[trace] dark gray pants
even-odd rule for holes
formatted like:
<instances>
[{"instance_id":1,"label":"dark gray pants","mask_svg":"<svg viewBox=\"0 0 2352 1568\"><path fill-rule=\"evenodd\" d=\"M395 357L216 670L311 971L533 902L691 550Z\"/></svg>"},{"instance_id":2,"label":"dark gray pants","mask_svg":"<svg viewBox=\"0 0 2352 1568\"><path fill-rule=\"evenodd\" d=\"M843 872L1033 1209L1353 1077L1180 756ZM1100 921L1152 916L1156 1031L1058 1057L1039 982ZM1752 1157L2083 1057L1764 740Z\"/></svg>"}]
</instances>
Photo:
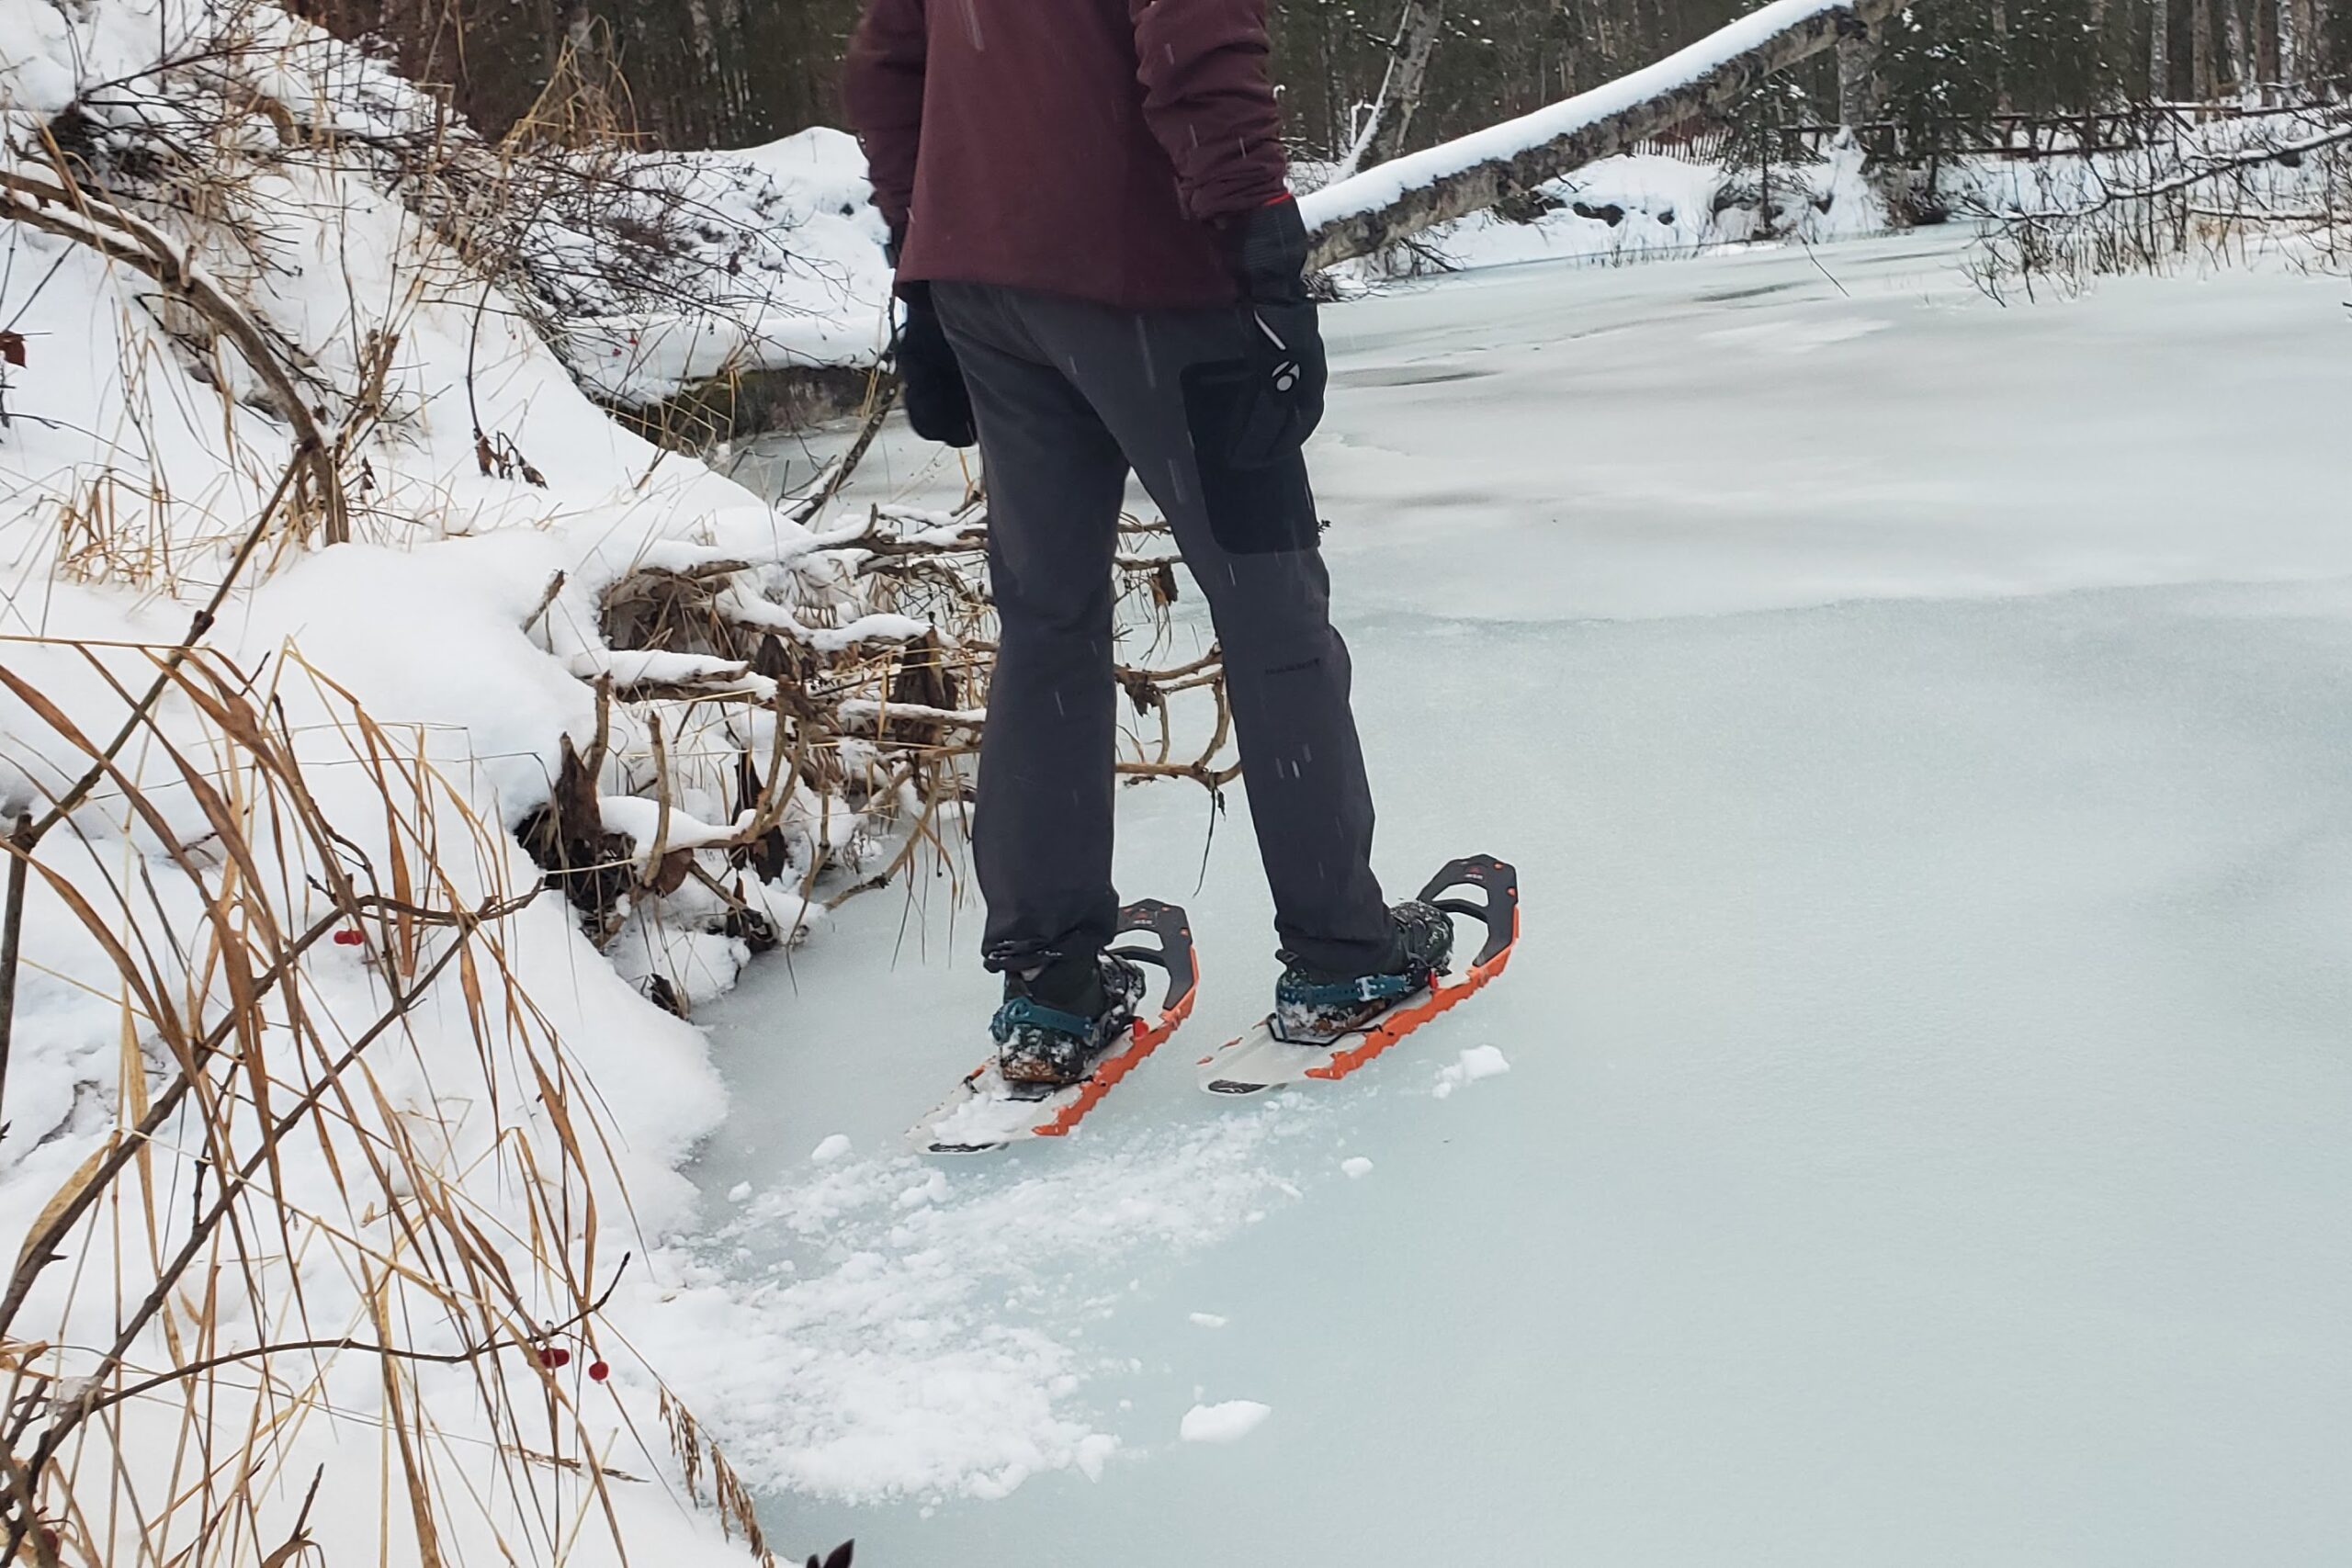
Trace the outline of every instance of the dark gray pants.
<instances>
[{"instance_id":1,"label":"dark gray pants","mask_svg":"<svg viewBox=\"0 0 2352 1568\"><path fill-rule=\"evenodd\" d=\"M1024 968L1050 955L1091 953L1112 935L1120 901L1112 886L1115 701L1113 650L1114 558L1125 479L1131 468L1170 522L1191 573L1207 597L1223 654L1249 800L1283 948L1312 967L1349 976L1380 969L1390 954L1390 926L1369 858L1374 815L1350 703L1350 656L1329 619L1329 575L1315 547L1238 554L1221 544L1204 509L1179 377L1188 365L1232 356L1238 327L1233 311L1129 311L1054 296L988 286L937 283L933 295L965 372L978 427L989 502L989 568L1001 635L989 702L974 830L975 866L988 909L983 949L991 968Z\"/></svg>"}]
</instances>

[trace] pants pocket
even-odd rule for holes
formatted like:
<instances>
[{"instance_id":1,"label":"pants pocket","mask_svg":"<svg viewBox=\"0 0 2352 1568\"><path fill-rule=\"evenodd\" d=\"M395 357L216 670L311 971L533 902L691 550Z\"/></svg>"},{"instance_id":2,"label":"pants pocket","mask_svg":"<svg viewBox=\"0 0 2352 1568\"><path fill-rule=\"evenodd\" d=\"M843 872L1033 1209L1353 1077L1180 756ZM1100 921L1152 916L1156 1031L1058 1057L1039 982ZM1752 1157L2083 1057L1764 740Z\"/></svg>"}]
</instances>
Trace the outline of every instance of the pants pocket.
<instances>
[{"instance_id":1,"label":"pants pocket","mask_svg":"<svg viewBox=\"0 0 2352 1568\"><path fill-rule=\"evenodd\" d=\"M1294 444L1264 462L1236 462L1236 452L1262 451L1266 446L1248 427L1263 411L1257 367L1250 361L1239 359L1194 364L1182 377L1186 419L1202 485L1204 504L1212 536L1228 554L1251 555L1296 552L1316 547L1319 527L1303 452Z\"/></svg>"}]
</instances>

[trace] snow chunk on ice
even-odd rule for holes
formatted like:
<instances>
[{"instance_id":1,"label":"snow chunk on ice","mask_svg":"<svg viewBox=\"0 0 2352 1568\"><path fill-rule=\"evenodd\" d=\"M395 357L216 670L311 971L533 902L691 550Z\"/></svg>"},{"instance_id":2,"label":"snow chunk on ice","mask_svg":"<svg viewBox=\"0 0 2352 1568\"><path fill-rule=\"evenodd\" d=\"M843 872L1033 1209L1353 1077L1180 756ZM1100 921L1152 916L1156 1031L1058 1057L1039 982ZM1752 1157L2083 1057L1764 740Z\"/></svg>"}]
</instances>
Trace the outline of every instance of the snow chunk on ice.
<instances>
[{"instance_id":1,"label":"snow chunk on ice","mask_svg":"<svg viewBox=\"0 0 2352 1568\"><path fill-rule=\"evenodd\" d=\"M827 1164L839 1159L851 1153L851 1140L844 1134L837 1133L824 1137L811 1152L809 1157L813 1163Z\"/></svg>"},{"instance_id":2,"label":"snow chunk on ice","mask_svg":"<svg viewBox=\"0 0 2352 1568\"><path fill-rule=\"evenodd\" d=\"M1440 1068L1433 1094L1438 1099L1447 1098L1460 1085L1507 1073L1510 1066L1499 1049L1491 1045L1481 1045L1464 1050L1456 1062Z\"/></svg>"},{"instance_id":3,"label":"snow chunk on ice","mask_svg":"<svg viewBox=\"0 0 2352 1568\"><path fill-rule=\"evenodd\" d=\"M1228 1321L1225 1315L1203 1312L1193 1312L1189 1314L1189 1321L1198 1326L1214 1329L1225 1326Z\"/></svg>"},{"instance_id":4,"label":"snow chunk on ice","mask_svg":"<svg viewBox=\"0 0 2352 1568\"><path fill-rule=\"evenodd\" d=\"M1350 1179L1359 1179L1370 1173L1374 1168L1374 1163L1367 1157L1358 1156L1346 1158L1341 1161L1340 1168Z\"/></svg>"},{"instance_id":5,"label":"snow chunk on ice","mask_svg":"<svg viewBox=\"0 0 2352 1568\"><path fill-rule=\"evenodd\" d=\"M727 1194L727 1200L730 1202L740 1203L749 1199L752 1190L752 1184L748 1181L741 1181L731 1186Z\"/></svg>"},{"instance_id":6,"label":"snow chunk on ice","mask_svg":"<svg viewBox=\"0 0 2352 1568\"><path fill-rule=\"evenodd\" d=\"M1212 1405L1194 1404L1182 1418L1179 1436L1183 1441L1225 1443L1238 1440L1255 1429L1271 1413L1271 1406L1254 1400L1233 1400Z\"/></svg>"}]
</instances>

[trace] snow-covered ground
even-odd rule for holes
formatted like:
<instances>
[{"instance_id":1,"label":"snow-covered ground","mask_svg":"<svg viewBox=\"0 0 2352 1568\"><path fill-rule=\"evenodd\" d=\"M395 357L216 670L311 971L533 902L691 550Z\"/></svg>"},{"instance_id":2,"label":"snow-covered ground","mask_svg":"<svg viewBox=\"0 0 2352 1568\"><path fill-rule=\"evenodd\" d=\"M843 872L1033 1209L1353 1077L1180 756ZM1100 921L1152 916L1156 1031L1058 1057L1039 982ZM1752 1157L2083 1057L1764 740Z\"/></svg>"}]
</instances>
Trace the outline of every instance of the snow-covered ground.
<instances>
[{"instance_id":1,"label":"snow-covered ground","mask_svg":"<svg viewBox=\"0 0 2352 1568\"><path fill-rule=\"evenodd\" d=\"M2352 1057L2343 1046L2352 987L2352 522L2343 429L2352 375L2342 283L2276 275L2108 284L2081 302L2002 310L1967 288L1949 241L1910 238L1633 269L1499 268L1329 312L1337 385L1316 468L1396 888L1453 852L1491 850L1522 867L1528 934L1504 981L1340 1089L1236 1105L1197 1092L1189 1059L1263 1009L1272 939L1239 796L1222 822L1181 785L1125 797L1122 886L1191 907L1206 976L1196 1020L1062 1145L965 1164L908 1156L901 1130L981 1054L991 991L947 877L848 906L821 952L771 961L704 1011L734 1110L695 1172L717 1223L648 1356L689 1391L793 1540L855 1534L874 1562L1860 1564L2324 1562L2352 1554ZM872 490L926 496L956 468L894 444Z\"/></svg>"}]
</instances>

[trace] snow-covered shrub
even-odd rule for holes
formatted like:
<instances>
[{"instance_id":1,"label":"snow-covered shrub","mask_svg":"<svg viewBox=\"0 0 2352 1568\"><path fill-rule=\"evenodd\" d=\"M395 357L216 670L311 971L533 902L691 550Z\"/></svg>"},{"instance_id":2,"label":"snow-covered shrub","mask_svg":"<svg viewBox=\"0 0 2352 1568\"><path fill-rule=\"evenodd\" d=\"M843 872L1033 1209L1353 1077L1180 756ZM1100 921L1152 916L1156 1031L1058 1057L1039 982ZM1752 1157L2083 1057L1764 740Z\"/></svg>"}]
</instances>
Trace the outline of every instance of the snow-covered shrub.
<instances>
[{"instance_id":1,"label":"snow-covered shrub","mask_svg":"<svg viewBox=\"0 0 2352 1568\"><path fill-rule=\"evenodd\" d=\"M2239 264L2258 256L2338 273L2352 265L2352 107L2336 105L2193 123L2183 118L2175 136L2153 139L2146 147L2089 157L1993 165L1981 169L1962 209L1985 227L1986 239L1973 267L1979 283L1997 297L2007 289L2078 288L2099 276Z\"/></svg>"}]
</instances>

